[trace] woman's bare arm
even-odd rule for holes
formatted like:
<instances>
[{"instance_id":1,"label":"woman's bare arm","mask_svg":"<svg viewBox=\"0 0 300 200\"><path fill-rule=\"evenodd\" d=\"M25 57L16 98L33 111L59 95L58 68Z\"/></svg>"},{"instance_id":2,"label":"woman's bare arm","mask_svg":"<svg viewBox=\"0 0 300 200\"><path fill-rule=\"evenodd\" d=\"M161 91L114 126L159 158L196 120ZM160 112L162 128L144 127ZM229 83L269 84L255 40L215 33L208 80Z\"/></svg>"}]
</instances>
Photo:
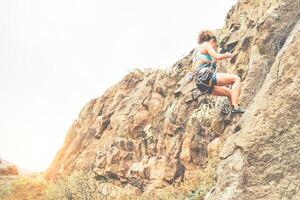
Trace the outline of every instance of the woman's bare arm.
<instances>
[{"instance_id":1,"label":"woman's bare arm","mask_svg":"<svg viewBox=\"0 0 300 200\"><path fill-rule=\"evenodd\" d=\"M232 57L232 54L228 52L224 53L226 54L221 54L217 53L213 47L209 44L207 44L209 43L205 44L206 51L207 51L209 55L213 57L216 61Z\"/></svg>"}]
</instances>

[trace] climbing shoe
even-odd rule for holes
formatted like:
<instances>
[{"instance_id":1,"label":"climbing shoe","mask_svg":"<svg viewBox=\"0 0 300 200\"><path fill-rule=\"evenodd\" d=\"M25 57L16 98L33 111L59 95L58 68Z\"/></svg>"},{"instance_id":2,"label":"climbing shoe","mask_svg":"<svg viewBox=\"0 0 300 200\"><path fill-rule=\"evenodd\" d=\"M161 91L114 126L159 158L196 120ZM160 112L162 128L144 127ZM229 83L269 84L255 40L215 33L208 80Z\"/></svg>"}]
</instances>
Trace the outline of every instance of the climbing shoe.
<instances>
[{"instance_id":1,"label":"climbing shoe","mask_svg":"<svg viewBox=\"0 0 300 200\"><path fill-rule=\"evenodd\" d=\"M245 112L245 110L244 109L240 107L236 108L235 109L233 105L231 111L232 114L241 114Z\"/></svg>"}]
</instances>

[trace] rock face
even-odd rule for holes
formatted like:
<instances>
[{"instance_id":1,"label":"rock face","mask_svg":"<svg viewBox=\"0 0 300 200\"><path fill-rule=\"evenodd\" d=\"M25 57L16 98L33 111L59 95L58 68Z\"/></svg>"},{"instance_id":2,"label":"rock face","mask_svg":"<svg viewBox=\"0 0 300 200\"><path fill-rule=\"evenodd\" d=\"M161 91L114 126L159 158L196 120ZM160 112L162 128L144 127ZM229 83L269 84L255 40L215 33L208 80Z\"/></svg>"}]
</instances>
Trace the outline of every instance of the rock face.
<instances>
[{"instance_id":1,"label":"rock face","mask_svg":"<svg viewBox=\"0 0 300 200\"><path fill-rule=\"evenodd\" d=\"M178 83L185 80L184 69L190 67L190 54L188 56L176 64L170 71L154 70L144 71L136 70L130 73L118 84L110 89L101 97L91 101L81 110L79 118L75 120L66 137L64 146L60 151L47 172L47 177L53 178L62 173L67 173L75 169L87 169L92 170L100 177L113 180L117 184L125 185L130 184L136 187L141 191L145 191L149 188L155 188L181 181L194 168L205 165L207 158L207 144L218 135L208 130L215 112L212 108L216 99L206 96L196 96L191 91L196 89L192 83L178 91L177 98L174 93L174 89L180 86ZM184 171L187 164L191 168L189 172Z\"/></svg>"},{"instance_id":2,"label":"rock face","mask_svg":"<svg viewBox=\"0 0 300 200\"><path fill-rule=\"evenodd\" d=\"M253 97L253 101L249 106L247 111L238 122L239 130L227 138L220 154L222 160L217 171L218 179L215 187L207 197L206 199L300 199L300 116L299 112L300 108L300 94L299 90L300 82L300 14L300 1L283 1L271 11L272 17L268 20L269 26L277 27L276 32L270 32L280 41L281 32L285 32L284 42L279 43L280 49L273 52L269 48L265 50L270 52L272 61L267 61L270 63L268 72L264 76L264 80L258 80L262 85ZM279 30L279 26L287 27L287 30ZM281 16L281 11L285 11L285 15ZM268 39L272 41L274 36ZM246 91L243 95L248 96ZM263 44L268 47L268 43ZM247 77L245 83L247 85Z\"/></svg>"},{"instance_id":3,"label":"rock face","mask_svg":"<svg viewBox=\"0 0 300 200\"><path fill-rule=\"evenodd\" d=\"M123 80L105 92L101 97L93 99L85 105L67 133L64 144L46 173L48 179L54 179L60 175L78 169L85 169L95 172L99 178L108 179L123 187L132 186L142 192L147 192L176 182L180 182L191 176L194 170L205 165L210 156L219 155L222 160L216 172L218 176L215 186L207 195L205 199L299 199L300 183L300 134L299 95L300 69L300 0L289 0L254 1L240 0L227 15L224 28L216 32L221 40L221 51L233 50L233 57L219 65L219 70L238 74L242 79L241 103L248 111L242 116L229 117L219 114L226 104L223 97L200 95L193 82L186 84L185 76L192 67L191 60L193 51L177 62L168 70L135 70L125 76Z\"/></svg>"},{"instance_id":4,"label":"rock face","mask_svg":"<svg viewBox=\"0 0 300 200\"><path fill-rule=\"evenodd\" d=\"M18 170L16 166L0 158L0 176L6 176L15 175L19 175L19 174Z\"/></svg>"}]
</instances>

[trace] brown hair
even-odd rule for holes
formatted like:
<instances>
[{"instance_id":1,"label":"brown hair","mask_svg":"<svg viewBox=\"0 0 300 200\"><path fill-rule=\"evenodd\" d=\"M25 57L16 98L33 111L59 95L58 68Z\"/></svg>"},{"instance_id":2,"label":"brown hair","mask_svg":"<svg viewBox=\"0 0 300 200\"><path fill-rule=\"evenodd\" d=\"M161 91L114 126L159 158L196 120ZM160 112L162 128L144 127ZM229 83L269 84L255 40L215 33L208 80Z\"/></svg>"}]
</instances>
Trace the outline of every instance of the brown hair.
<instances>
[{"instance_id":1,"label":"brown hair","mask_svg":"<svg viewBox=\"0 0 300 200\"><path fill-rule=\"evenodd\" d=\"M207 30L205 31L201 31L198 36L198 44L200 44L206 41L208 41L212 39L216 42L217 42L217 38L216 37L213 33L212 31L207 31Z\"/></svg>"}]
</instances>

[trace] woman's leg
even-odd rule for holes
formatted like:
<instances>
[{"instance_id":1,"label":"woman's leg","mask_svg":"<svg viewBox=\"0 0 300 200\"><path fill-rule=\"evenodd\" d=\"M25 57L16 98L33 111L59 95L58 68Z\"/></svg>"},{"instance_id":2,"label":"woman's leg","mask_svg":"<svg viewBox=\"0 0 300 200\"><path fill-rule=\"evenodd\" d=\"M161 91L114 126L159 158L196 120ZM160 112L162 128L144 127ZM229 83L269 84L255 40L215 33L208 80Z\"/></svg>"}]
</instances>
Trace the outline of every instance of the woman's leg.
<instances>
[{"instance_id":1,"label":"woman's leg","mask_svg":"<svg viewBox=\"0 0 300 200\"><path fill-rule=\"evenodd\" d=\"M216 73L217 83L215 87L217 86L221 86L232 85L231 92L231 101L232 105L236 108L238 107L238 99L240 94L241 88L241 80L239 76L231 74L225 73ZM217 91L216 93L220 92L221 91ZM224 91L226 90L222 89L224 93ZM227 89L229 90L228 87Z\"/></svg>"},{"instance_id":2,"label":"woman's leg","mask_svg":"<svg viewBox=\"0 0 300 200\"><path fill-rule=\"evenodd\" d=\"M232 94L230 89L224 86L214 86L214 88L212 92L212 95L220 96L224 96L228 97L229 103L231 108L232 104Z\"/></svg>"}]
</instances>

